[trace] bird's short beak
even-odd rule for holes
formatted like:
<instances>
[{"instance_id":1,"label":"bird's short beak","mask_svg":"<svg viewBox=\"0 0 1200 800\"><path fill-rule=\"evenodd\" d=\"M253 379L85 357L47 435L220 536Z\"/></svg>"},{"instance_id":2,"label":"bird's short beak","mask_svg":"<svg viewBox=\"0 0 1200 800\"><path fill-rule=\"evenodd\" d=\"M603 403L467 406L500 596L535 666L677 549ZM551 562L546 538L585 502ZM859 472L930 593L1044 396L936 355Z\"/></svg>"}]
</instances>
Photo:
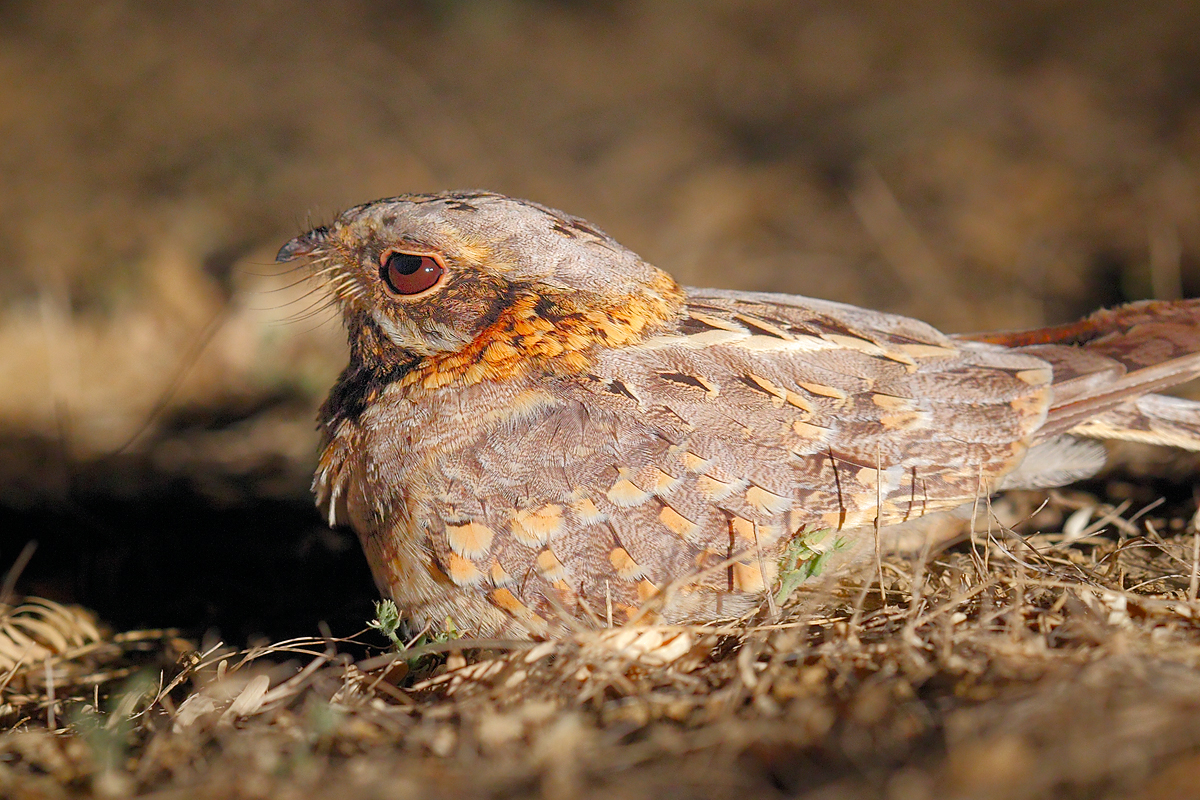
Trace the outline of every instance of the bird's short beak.
<instances>
[{"instance_id":1,"label":"bird's short beak","mask_svg":"<svg viewBox=\"0 0 1200 800\"><path fill-rule=\"evenodd\" d=\"M330 232L327 227L321 226L294 238L289 241L281 247L276 256L276 263L286 263L301 257L309 256L320 250L328 238Z\"/></svg>"}]
</instances>

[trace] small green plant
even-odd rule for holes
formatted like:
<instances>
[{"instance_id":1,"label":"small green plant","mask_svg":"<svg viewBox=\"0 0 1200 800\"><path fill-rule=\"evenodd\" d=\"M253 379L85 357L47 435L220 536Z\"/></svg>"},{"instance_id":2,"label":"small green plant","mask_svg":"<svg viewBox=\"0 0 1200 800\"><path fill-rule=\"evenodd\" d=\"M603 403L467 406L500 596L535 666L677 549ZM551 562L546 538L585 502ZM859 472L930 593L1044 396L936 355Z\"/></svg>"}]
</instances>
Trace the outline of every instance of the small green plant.
<instances>
[{"instance_id":1,"label":"small green plant","mask_svg":"<svg viewBox=\"0 0 1200 800\"><path fill-rule=\"evenodd\" d=\"M819 576L833 553L843 550L851 544L849 537L839 536L830 544L824 545L832 532L830 527L809 532L799 531L788 544L779 559L779 585L775 600L778 605L783 605L799 585L811 577Z\"/></svg>"},{"instance_id":2,"label":"small green plant","mask_svg":"<svg viewBox=\"0 0 1200 800\"><path fill-rule=\"evenodd\" d=\"M422 633L412 640L406 643L399 636L402 620L398 607L390 598L375 602L375 618L367 622L368 627L378 631L388 638L394 650L401 653L434 643L444 643L461 637L454 621L449 615L445 620L443 630L432 633ZM430 658L431 654L423 654L408 660L410 668L415 668L420 661ZM438 656L432 656L436 660Z\"/></svg>"},{"instance_id":3,"label":"small green plant","mask_svg":"<svg viewBox=\"0 0 1200 800\"><path fill-rule=\"evenodd\" d=\"M394 647L399 650L404 649L404 645L397 632L401 623L401 618L399 610L393 601L388 599L375 602L375 618L367 623L368 627L378 631L387 637Z\"/></svg>"}]
</instances>

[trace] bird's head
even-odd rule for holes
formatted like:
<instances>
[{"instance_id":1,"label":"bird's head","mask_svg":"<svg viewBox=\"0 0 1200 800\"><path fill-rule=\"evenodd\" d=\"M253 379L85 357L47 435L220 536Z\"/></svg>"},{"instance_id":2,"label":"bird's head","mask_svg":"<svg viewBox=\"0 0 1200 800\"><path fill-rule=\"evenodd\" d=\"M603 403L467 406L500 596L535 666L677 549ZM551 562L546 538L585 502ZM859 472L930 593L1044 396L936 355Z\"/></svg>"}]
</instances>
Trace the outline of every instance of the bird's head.
<instances>
[{"instance_id":1,"label":"bird's head","mask_svg":"<svg viewBox=\"0 0 1200 800\"><path fill-rule=\"evenodd\" d=\"M276 260L283 262L308 256L315 274L325 279L344 316L356 358L391 363L429 364L443 370L449 362L468 367L487 356L490 344L497 358L515 348L518 358L554 358L598 344L621 345L638 341L678 316L683 292L668 276L581 219L529 202L482 191L392 197L348 209L329 225L316 228L283 245Z\"/></svg>"}]
</instances>

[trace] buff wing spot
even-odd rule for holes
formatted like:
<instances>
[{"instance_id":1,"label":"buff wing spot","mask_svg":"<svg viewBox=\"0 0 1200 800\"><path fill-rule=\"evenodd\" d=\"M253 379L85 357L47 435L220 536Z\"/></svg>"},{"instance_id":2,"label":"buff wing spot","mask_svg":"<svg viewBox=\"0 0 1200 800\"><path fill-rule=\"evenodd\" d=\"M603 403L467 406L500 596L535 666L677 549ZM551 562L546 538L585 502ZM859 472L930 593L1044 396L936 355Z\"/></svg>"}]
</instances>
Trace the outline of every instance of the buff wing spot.
<instances>
[{"instance_id":1,"label":"buff wing spot","mask_svg":"<svg viewBox=\"0 0 1200 800\"><path fill-rule=\"evenodd\" d=\"M691 520L685 517L668 505L664 505L659 514L659 519L665 527L686 540L692 540L699 531L699 526Z\"/></svg>"},{"instance_id":2,"label":"buff wing spot","mask_svg":"<svg viewBox=\"0 0 1200 800\"><path fill-rule=\"evenodd\" d=\"M773 337L782 340L789 341L795 338L794 336L775 325L761 318L739 313L735 313L733 317L746 325L753 330L762 332L755 335L764 335L768 337Z\"/></svg>"},{"instance_id":3,"label":"buff wing spot","mask_svg":"<svg viewBox=\"0 0 1200 800\"><path fill-rule=\"evenodd\" d=\"M619 577L626 580L633 581L639 580L645 576L644 568L636 562L628 552L622 547L616 547L609 553L609 560Z\"/></svg>"},{"instance_id":4,"label":"buff wing spot","mask_svg":"<svg viewBox=\"0 0 1200 800\"><path fill-rule=\"evenodd\" d=\"M477 585L484 580L484 573L477 568L472 562L454 553L450 553L447 560L447 573L449 577L456 585L465 587Z\"/></svg>"},{"instance_id":5,"label":"buff wing spot","mask_svg":"<svg viewBox=\"0 0 1200 800\"><path fill-rule=\"evenodd\" d=\"M653 583L647 579L643 579L637 583L637 595L640 603L644 603L655 596L659 593L659 588Z\"/></svg>"},{"instance_id":6,"label":"buff wing spot","mask_svg":"<svg viewBox=\"0 0 1200 800\"><path fill-rule=\"evenodd\" d=\"M830 432L830 430L813 424L797 420L792 424L791 430L798 436L807 440L823 440Z\"/></svg>"},{"instance_id":7,"label":"buff wing spot","mask_svg":"<svg viewBox=\"0 0 1200 800\"><path fill-rule=\"evenodd\" d=\"M790 510L793 503L791 499L770 492L756 485L752 485L745 491L745 500L754 508L766 514L779 514Z\"/></svg>"},{"instance_id":8,"label":"buff wing spot","mask_svg":"<svg viewBox=\"0 0 1200 800\"><path fill-rule=\"evenodd\" d=\"M731 529L739 541L749 546L759 546L765 548L772 544L778 538L780 527L772 525L757 524L749 520L735 515L730 518Z\"/></svg>"},{"instance_id":9,"label":"buff wing spot","mask_svg":"<svg viewBox=\"0 0 1200 800\"><path fill-rule=\"evenodd\" d=\"M886 430L915 430L927 428L929 424L929 416L926 412L918 411L910 411L886 414L880 417L880 423Z\"/></svg>"},{"instance_id":10,"label":"buff wing spot","mask_svg":"<svg viewBox=\"0 0 1200 800\"><path fill-rule=\"evenodd\" d=\"M742 490L749 483L744 479L726 482L707 475L700 475L696 480L696 487L712 502L718 502L725 499Z\"/></svg>"},{"instance_id":11,"label":"buff wing spot","mask_svg":"<svg viewBox=\"0 0 1200 800\"><path fill-rule=\"evenodd\" d=\"M800 395L790 390L786 390L786 402L790 405L806 413L811 414L815 412L815 407L806 399Z\"/></svg>"},{"instance_id":12,"label":"buff wing spot","mask_svg":"<svg viewBox=\"0 0 1200 800\"><path fill-rule=\"evenodd\" d=\"M489 570L489 576L493 584L498 587L510 586L516 583L513 579L497 561L493 560Z\"/></svg>"},{"instance_id":13,"label":"buff wing spot","mask_svg":"<svg viewBox=\"0 0 1200 800\"><path fill-rule=\"evenodd\" d=\"M650 481L651 493L655 495L660 496L670 493L680 485L682 478L678 478L670 475L660 469L655 468L652 473Z\"/></svg>"},{"instance_id":14,"label":"buff wing spot","mask_svg":"<svg viewBox=\"0 0 1200 800\"><path fill-rule=\"evenodd\" d=\"M521 509L514 513L511 529L514 536L521 544L532 547L548 543L562 528L562 506L549 504L533 510Z\"/></svg>"},{"instance_id":15,"label":"buff wing spot","mask_svg":"<svg viewBox=\"0 0 1200 800\"><path fill-rule=\"evenodd\" d=\"M774 573L777 569L773 563L754 561L749 563L735 562L731 565L733 589L749 593L760 593L765 591L770 581L774 579Z\"/></svg>"},{"instance_id":16,"label":"buff wing spot","mask_svg":"<svg viewBox=\"0 0 1200 800\"><path fill-rule=\"evenodd\" d=\"M623 468L618 468L618 479L608 490L605 496L616 505L622 507L631 507L639 505L647 500L652 495L632 482L629 469Z\"/></svg>"},{"instance_id":17,"label":"buff wing spot","mask_svg":"<svg viewBox=\"0 0 1200 800\"><path fill-rule=\"evenodd\" d=\"M822 338L842 348L855 351L874 356L883 356L886 352L877 344L869 340L856 336L832 333L823 333Z\"/></svg>"},{"instance_id":18,"label":"buff wing spot","mask_svg":"<svg viewBox=\"0 0 1200 800\"><path fill-rule=\"evenodd\" d=\"M853 474L853 480L865 487L874 489L878 486L879 480L879 470L872 467L859 467Z\"/></svg>"},{"instance_id":19,"label":"buff wing spot","mask_svg":"<svg viewBox=\"0 0 1200 800\"><path fill-rule=\"evenodd\" d=\"M469 522L461 525L446 524L446 531L447 540L454 553L464 558L479 558L487 554L492 542L494 534L492 530L483 524L475 522Z\"/></svg>"},{"instance_id":20,"label":"buff wing spot","mask_svg":"<svg viewBox=\"0 0 1200 800\"><path fill-rule=\"evenodd\" d=\"M843 401L847 399L849 395L845 391L832 387L821 384L808 382L798 382L799 386L813 395L831 398L836 400Z\"/></svg>"},{"instance_id":21,"label":"buff wing spot","mask_svg":"<svg viewBox=\"0 0 1200 800\"><path fill-rule=\"evenodd\" d=\"M1042 386L1050 383L1052 378L1050 370L1045 368L1036 368L1019 371L1015 373L1015 377L1019 380L1027 384L1035 386Z\"/></svg>"},{"instance_id":22,"label":"buff wing spot","mask_svg":"<svg viewBox=\"0 0 1200 800\"><path fill-rule=\"evenodd\" d=\"M593 500L587 497L571 502L571 506L581 524L587 525L605 521L608 517L599 510Z\"/></svg>"},{"instance_id":23,"label":"buff wing spot","mask_svg":"<svg viewBox=\"0 0 1200 800\"><path fill-rule=\"evenodd\" d=\"M771 404L776 408L781 408L787 401L787 392L783 389L767 379L752 373L747 373L744 377L744 382L748 385L766 394L770 399Z\"/></svg>"},{"instance_id":24,"label":"buff wing spot","mask_svg":"<svg viewBox=\"0 0 1200 800\"><path fill-rule=\"evenodd\" d=\"M735 515L731 518L730 522L733 533L740 539L745 542L752 545L757 543L757 537L754 524L752 521Z\"/></svg>"},{"instance_id":25,"label":"buff wing spot","mask_svg":"<svg viewBox=\"0 0 1200 800\"><path fill-rule=\"evenodd\" d=\"M873 403L880 408L887 411L911 411L914 407L913 401L907 398L879 393L872 393L871 398Z\"/></svg>"},{"instance_id":26,"label":"buff wing spot","mask_svg":"<svg viewBox=\"0 0 1200 800\"><path fill-rule=\"evenodd\" d=\"M549 582L554 583L566 580L567 574L564 565L551 550L545 549L539 553L536 560L536 564L539 574Z\"/></svg>"},{"instance_id":27,"label":"buff wing spot","mask_svg":"<svg viewBox=\"0 0 1200 800\"><path fill-rule=\"evenodd\" d=\"M526 618L534 615L508 588L499 588L494 590L490 594L490 598L495 605L504 611L518 618Z\"/></svg>"},{"instance_id":28,"label":"buff wing spot","mask_svg":"<svg viewBox=\"0 0 1200 800\"><path fill-rule=\"evenodd\" d=\"M704 326L714 329L743 334L747 334L746 329L742 326L720 317L708 315L693 310L689 312L689 317Z\"/></svg>"}]
</instances>

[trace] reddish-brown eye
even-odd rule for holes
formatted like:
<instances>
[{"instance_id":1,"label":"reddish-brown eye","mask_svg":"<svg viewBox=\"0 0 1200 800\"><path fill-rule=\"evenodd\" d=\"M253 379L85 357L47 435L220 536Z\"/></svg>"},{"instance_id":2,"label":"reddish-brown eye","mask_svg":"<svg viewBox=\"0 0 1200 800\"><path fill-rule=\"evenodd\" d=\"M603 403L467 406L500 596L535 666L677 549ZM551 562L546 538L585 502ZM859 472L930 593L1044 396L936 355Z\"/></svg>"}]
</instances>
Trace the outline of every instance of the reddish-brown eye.
<instances>
[{"instance_id":1,"label":"reddish-brown eye","mask_svg":"<svg viewBox=\"0 0 1200 800\"><path fill-rule=\"evenodd\" d=\"M381 261L380 276L392 292L399 295L412 295L420 293L436 285L445 273L445 269L440 260L433 256L392 251L384 252Z\"/></svg>"}]
</instances>

